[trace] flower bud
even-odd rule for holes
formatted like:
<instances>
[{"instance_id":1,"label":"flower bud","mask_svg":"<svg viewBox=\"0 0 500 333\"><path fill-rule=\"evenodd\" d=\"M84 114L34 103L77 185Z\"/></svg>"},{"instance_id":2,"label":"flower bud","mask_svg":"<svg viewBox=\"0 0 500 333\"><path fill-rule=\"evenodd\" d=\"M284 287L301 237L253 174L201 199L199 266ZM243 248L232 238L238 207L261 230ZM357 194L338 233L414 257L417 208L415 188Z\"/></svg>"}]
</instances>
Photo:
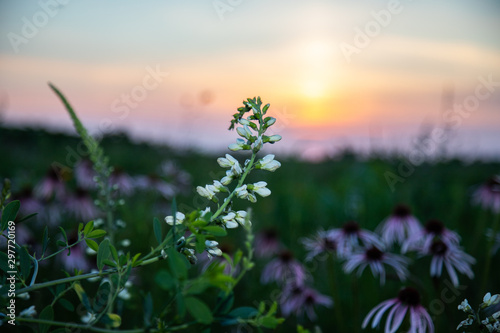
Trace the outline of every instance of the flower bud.
<instances>
[{"instance_id":1,"label":"flower bud","mask_svg":"<svg viewBox=\"0 0 500 333\"><path fill-rule=\"evenodd\" d=\"M183 213L179 212L176 213L175 223L176 225L181 224L182 224L185 218L185 216ZM169 216L165 217L166 224L173 225L174 223L174 217L173 216Z\"/></svg>"}]
</instances>

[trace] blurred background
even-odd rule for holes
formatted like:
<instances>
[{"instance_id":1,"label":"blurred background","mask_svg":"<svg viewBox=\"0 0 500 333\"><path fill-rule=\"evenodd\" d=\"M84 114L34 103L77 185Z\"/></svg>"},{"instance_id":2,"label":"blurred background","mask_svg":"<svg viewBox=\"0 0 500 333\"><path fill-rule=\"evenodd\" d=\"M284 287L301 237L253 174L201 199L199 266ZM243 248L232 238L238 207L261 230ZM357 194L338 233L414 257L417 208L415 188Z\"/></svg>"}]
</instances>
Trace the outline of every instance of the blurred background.
<instances>
[{"instance_id":1,"label":"blurred background","mask_svg":"<svg viewBox=\"0 0 500 333\"><path fill-rule=\"evenodd\" d=\"M294 2L286 1L119 1L46 1L0 1L0 85L1 119L4 126L31 126L72 131L70 121L59 102L46 85L50 81L66 93L87 126L96 134L124 131L136 139L170 143L179 146L192 146L211 151L224 149L231 134L226 132L228 116L245 98L259 95L272 105L272 111L278 119L279 131L285 139L276 149L282 152L292 152L309 159L320 159L348 146L362 152L378 150L410 150L420 136L431 133L434 128L445 129L448 138L435 146L446 147L448 154L472 157L492 157L500 153L500 84L499 1L359 1L355 2L327 1ZM497 83L482 89L489 95L479 101L467 98L475 95L482 78ZM469 103L471 112L460 113L460 107Z\"/></svg>"}]
</instances>

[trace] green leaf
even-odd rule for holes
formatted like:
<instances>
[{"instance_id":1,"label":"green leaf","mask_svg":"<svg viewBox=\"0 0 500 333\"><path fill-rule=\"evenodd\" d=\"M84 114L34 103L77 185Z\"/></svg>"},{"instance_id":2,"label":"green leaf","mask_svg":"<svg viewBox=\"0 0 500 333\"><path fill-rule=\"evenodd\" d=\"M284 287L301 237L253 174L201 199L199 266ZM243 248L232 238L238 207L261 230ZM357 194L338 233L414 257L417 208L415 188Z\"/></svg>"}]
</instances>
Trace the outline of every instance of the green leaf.
<instances>
[{"instance_id":1,"label":"green leaf","mask_svg":"<svg viewBox=\"0 0 500 333\"><path fill-rule=\"evenodd\" d=\"M197 234L196 237L196 246L195 248L197 253L202 253L204 252L206 247L205 242L206 239L204 235L200 234Z\"/></svg>"},{"instance_id":2,"label":"green leaf","mask_svg":"<svg viewBox=\"0 0 500 333\"><path fill-rule=\"evenodd\" d=\"M88 237L88 235L93 229L94 225L94 221L91 221L87 223L84 228L83 232L85 237Z\"/></svg>"},{"instance_id":3,"label":"green leaf","mask_svg":"<svg viewBox=\"0 0 500 333\"><path fill-rule=\"evenodd\" d=\"M185 294L190 295L194 295L199 294L205 291L210 285L205 279L200 278L198 279L188 281L191 283L185 289Z\"/></svg>"},{"instance_id":4,"label":"green leaf","mask_svg":"<svg viewBox=\"0 0 500 333\"><path fill-rule=\"evenodd\" d=\"M98 245L94 240L90 239L85 239L85 241L88 247L97 252L98 250Z\"/></svg>"},{"instance_id":5,"label":"green leaf","mask_svg":"<svg viewBox=\"0 0 500 333\"><path fill-rule=\"evenodd\" d=\"M74 307L72 303L65 299L61 298L60 298L58 302L59 304L67 310L71 312L74 312Z\"/></svg>"},{"instance_id":6,"label":"green leaf","mask_svg":"<svg viewBox=\"0 0 500 333\"><path fill-rule=\"evenodd\" d=\"M66 247L67 245L68 244L60 240L57 240L56 244L61 247Z\"/></svg>"},{"instance_id":7,"label":"green leaf","mask_svg":"<svg viewBox=\"0 0 500 333\"><path fill-rule=\"evenodd\" d=\"M103 279L101 282L97 291L95 299L93 303L93 309L95 313L100 313L104 311L106 307L111 291L111 284L108 279Z\"/></svg>"},{"instance_id":8,"label":"green leaf","mask_svg":"<svg viewBox=\"0 0 500 333\"><path fill-rule=\"evenodd\" d=\"M6 205L2 213L1 224L1 231L4 231L7 227L9 221L15 221L16 218L20 207L20 202L19 200L15 200Z\"/></svg>"},{"instance_id":9,"label":"green leaf","mask_svg":"<svg viewBox=\"0 0 500 333\"><path fill-rule=\"evenodd\" d=\"M16 223L19 223L24 221L30 219L30 218L35 216L39 214L37 213L32 213L17 220Z\"/></svg>"},{"instance_id":10,"label":"green leaf","mask_svg":"<svg viewBox=\"0 0 500 333\"><path fill-rule=\"evenodd\" d=\"M185 315L186 311L186 307L183 295L180 292L176 294L176 299L177 313L180 318L183 319Z\"/></svg>"},{"instance_id":11,"label":"green leaf","mask_svg":"<svg viewBox=\"0 0 500 333\"><path fill-rule=\"evenodd\" d=\"M187 278L187 269L190 265L185 256L176 251L174 248L170 248L167 250L168 256L167 260L171 273L178 279L183 279Z\"/></svg>"},{"instance_id":12,"label":"green leaf","mask_svg":"<svg viewBox=\"0 0 500 333\"><path fill-rule=\"evenodd\" d=\"M267 316L260 319L262 320L258 321L262 324L263 327L267 328L274 329L280 324L284 321L284 318L276 318L272 316Z\"/></svg>"},{"instance_id":13,"label":"green leaf","mask_svg":"<svg viewBox=\"0 0 500 333\"><path fill-rule=\"evenodd\" d=\"M65 231L62 227L59 226L60 231L61 229L61 234L62 234L67 245L68 242L67 235Z\"/></svg>"},{"instance_id":14,"label":"green leaf","mask_svg":"<svg viewBox=\"0 0 500 333\"><path fill-rule=\"evenodd\" d=\"M209 324L213 321L213 317L210 309L205 303L198 299L194 297L185 297L185 304L188 311L199 323L205 324Z\"/></svg>"},{"instance_id":15,"label":"green leaf","mask_svg":"<svg viewBox=\"0 0 500 333\"><path fill-rule=\"evenodd\" d=\"M83 305L84 305L88 312L91 312L91 308L89 300L87 295L83 288L79 282L73 284L73 288L77 294L78 297Z\"/></svg>"},{"instance_id":16,"label":"green leaf","mask_svg":"<svg viewBox=\"0 0 500 333\"><path fill-rule=\"evenodd\" d=\"M152 297L150 292L149 291L144 299L143 306L144 325L145 327L149 327L151 323L151 320L153 312L153 302Z\"/></svg>"},{"instance_id":17,"label":"green leaf","mask_svg":"<svg viewBox=\"0 0 500 333\"><path fill-rule=\"evenodd\" d=\"M161 244L163 239L162 236L162 230L160 221L155 217L153 221L153 225L154 233L156 239L159 244Z\"/></svg>"},{"instance_id":18,"label":"green leaf","mask_svg":"<svg viewBox=\"0 0 500 333\"><path fill-rule=\"evenodd\" d=\"M175 280L170 273L165 270L160 270L156 275L154 281L155 279L155 283L162 289L165 290L169 290L173 289L176 285L176 281Z\"/></svg>"},{"instance_id":19,"label":"green leaf","mask_svg":"<svg viewBox=\"0 0 500 333\"><path fill-rule=\"evenodd\" d=\"M104 259L108 259L110 254L110 244L109 239L104 239L100 244L97 253L97 266L100 272L102 269L104 265L103 261Z\"/></svg>"},{"instance_id":20,"label":"green leaf","mask_svg":"<svg viewBox=\"0 0 500 333\"><path fill-rule=\"evenodd\" d=\"M118 328L121 324L121 318L119 315L111 313L107 313L101 317L100 322L113 328Z\"/></svg>"},{"instance_id":21,"label":"green leaf","mask_svg":"<svg viewBox=\"0 0 500 333\"><path fill-rule=\"evenodd\" d=\"M114 261L117 262L119 261L118 254L116 248L112 245L110 245L111 254Z\"/></svg>"},{"instance_id":22,"label":"green leaf","mask_svg":"<svg viewBox=\"0 0 500 333\"><path fill-rule=\"evenodd\" d=\"M219 304L217 314L222 315L228 313L231 308L232 308L234 301L234 294L232 291L226 298L226 293L221 291L217 297L217 303Z\"/></svg>"},{"instance_id":23,"label":"green leaf","mask_svg":"<svg viewBox=\"0 0 500 333\"><path fill-rule=\"evenodd\" d=\"M89 238L99 238L104 236L105 234L106 236L106 232L105 230L97 229L92 231L86 236Z\"/></svg>"},{"instance_id":24,"label":"green leaf","mask_svg":"<svg viewBox=\"0 0 500 333\"><path fill-rule=\"evenodd\" d=\"M48 320L53 320L53 311L52 306L48 305L48 306L44 308L40 314L39 319ZM51 325L49 324L39 324L39 332L44 333L48 332L49 329Z\"/></svg>"},{"instance_id":25,"label":"green leaf","mask_svg":"<svg viewBox=\"0 0 500 333\"><path fill-rule=\"evenodd\" d=\"M48 227L46 226L43 233L42 248L42 256L43 256L47 248L49 239L48 234Z\"/></svg>"},{"instance_id":26,"label":"green leaf","mask_svg":"<svg viewBox=\"0 0 500 333\"><path fill-rule=\"evenodd\" d=\"M108 259L104 259L103 262L103 264L108 266L116 268L117 266L117 264L113 261Z\"/></svg>"},{"instance_id":27,"label":"green leaf","mask_svg":"<svg viewBox=\"0 0 500 333\"><path fill-rule=\"evenodd\" d=\"M23 278L25 282L28 278L30 274L31 270L31 259L26 247L22 247L20 250L20 259L21 273L23 277Z\"/></svg>"},{"instance_id":28,"label":"green leaf","mask_svg":"<svg viewBox=\"0 0 500 333\"><path fill-rule=\"evenodd\" d=\"M225 236L227 235L227 231L224 228L216 226L208 226L204 228L204 230L215 236Z\"/></svg>"},{"instance_id":29,"label":"green leaf","mask_svg":"<svg viewBox=\"0 0 500 333\"><path fill-rule=\"evenodd\" d=\"M257 309L252 307L240 307L231 311L228 315L234 318L248 319L254 317L259 313Z\"/></svg>"}]
</instances>

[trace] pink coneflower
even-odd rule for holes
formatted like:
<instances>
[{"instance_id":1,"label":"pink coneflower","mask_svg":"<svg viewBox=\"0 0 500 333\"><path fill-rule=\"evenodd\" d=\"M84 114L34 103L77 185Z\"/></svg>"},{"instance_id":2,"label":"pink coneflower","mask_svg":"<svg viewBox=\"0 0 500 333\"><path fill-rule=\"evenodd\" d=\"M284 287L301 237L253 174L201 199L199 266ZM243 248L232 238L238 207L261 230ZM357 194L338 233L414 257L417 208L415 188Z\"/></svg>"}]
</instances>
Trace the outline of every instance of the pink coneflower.
<instances>
[{"instance_id":1,"label":"pink coneflower","mask_svg":"<svg viewBox=\"0 0 500 333\"><path fill-rule=\"evenodd\" d=\"M93 167L93 163L88 159L82 159L76 164L74 172L75 176L78 186L87 190L96 189L96 183L94 179L96 173Z\"/></svg>"},{"instance_id":2,"label":"pink coneflower","mask_svg":"<svg viewBox=\"0 0 500 333\"><path fill-rule=\"evenodd\" d=\"M77 187L74 194L70 195L65 201L65 209L71 214L80 219L84 221L88 221L92 219L96 218L99 212L96 206L94 205L93 200L86 190Z\"/></svg>"},{"instance_id":3,"label":"pink coneflower","mask_svg":"<svg viewBox=\"0 0 500 333\"><path fill-rule=\"evenodd\" d=\"M331 307L333 303L332 299L329 297L321 294L311 288L304 286L292 284L289 284L285 286L282 294L280 300L281 311L284 316L288 316L293 313L298 316L302 316L303 312L307 314L311 321L315 321L317 317L314 311L314 305L321 305L327 307Z\"/></svg>"},{"instance_id":4,"label":"pink coneflower","mask_svg":"<svg viewBox=\"0 0 500 333\"><path fill-rule=\"evenodd\" d=\"M47 173L45 177L35 186L34 192L36 196L42 199L50 199L54 195L60 199L64 197L66 193L66 190L64 182L60 176L56 172L53 168L50 168Z\"/></svg>"},{"instance_id":5,"label":"pink coneflower","mask_svg":"<svg viewBox=\"0 0 500 333\"><path fill-rule=\"evenodd\" d=\"M316 235L310 238L305 238L301 240L303 244L308 253L306 257L306 261L308 261L320 254L327 253L332 253L336 252L337 248L337 243L333 239L333 237L329 237L328 232L321 230L316 233Z\"/></svg>"},{"instance_id":6,"label":"pink coneflower","mask_svg":"<svg viewBox=\"0 0 500 333\"><path fill-rule=\"evenodd\" d=\"M133 178L123 171L125 170L118 167L115 167L109 178L110 184L117 187L118 193L127 196L132 194L134 190L134 183Z\"/></svg>"},{"instance_id":7,"label":"pink coneflower","mask_svg":"<svg viewBox=\"0 0 500 333\"><path fill-rule=\"evenodd\" d=\"M407 237L421 231L421 226L418 220L412 215L409 207L405 205L397 205L394 209L392 215L385 219L378 227L382 237L383 242L388 246L395 244L403 244Z\"/></svg>"},{"instance_id":8,"label":"pink coneflower","mask_svg":"<svg viewBox=\"0 0 500 333\"><path fill-rule=\"evenodd\" d=\"M431 244L434 240L438 239L442 241L449 246L455 246L459 244L460 240L460 236L456 233L446 228L444 224L441 221L434 219L428 221L423 229L413 235L410 235L403 245L401 251L404 253L409 250L417 250L428 249Z\"/></svg>"},{"instance_id":9,"label":"pink coneflower","mask_svg":"<svg viewBox=\"0 0 500 333\"><path fill-rule=\"evenodd\" d=\"M495 213L500 213L500 176L493 176L486 183L482 185L474 192L473 197L473 202L479 205L485 209L491 209Z\"/></svg>"},{"instance_id":10,"label":"pink coneflower","mask_svg":"<svg viewBox=\"0 0 500 333\"><path fill-rule=\"evenodd\" d=\"M136 187L143 190L150 191L154 191L158 192L167 199L171 199L176 193L175 187L164 180L156 174L151 174L147 176L139 176L135 178Z\"/></svg>"},{"instance_id":11,"label":"pink coneflower","mask_svg":"<svg viewBox=\"0 0 500 333\"><path fill-rule=\"evenodd\" d=\"M289 251L284 250L280 253L278 257L269 262L264 268L261 277L261 283L266 284L274 281L279 282L294 283L298 285L302 284L305 280L306 276L305 270L301 263L293 258L293 254Z\"/></svg>"},{"instance_id":12,"label":"pink coneflower","mask_svg":"<svg viewBox=\"0 0 500 333\"><path fill-rule=\"evenodd\" d=\"M445 265L451 280L454 286L458 286L459 284L458 278L455 270L457 270L461 273L467 275L471 280L474 276L474 274L470 267L470 265L475 263L475 259L471 256L462 251L456 246L450 246L440 240L434 240L426 250L425 248L423 254L433 255L430 268L430 275L433 277L439 277L442 273L443 264Z\"/></svg>"},{"instance_id":13,"label":"pink coneflower","mask_svg":"<svg viewBox=\"0 0 500 333\"><path fill-rule=\"evenodd\" d=\"M197 255L197 265L200 269L201 272L205 272L214 262L225 266L223 271L225 275L231 275L231 266L224 256L213 255L209 256L205 253L200 253L202 254ZM221 250L221 252L226 254L232 258L232 254L234 250L230 245L226 244L222 244L217 247ZM233 276L236 276L240 270L239 266L237 266L232 273Z\"/></svg>"},{"instance_id":14,"label":"pink coneflower","mask_svg":"<svg viewBox=\"0 0 500 333\"><path fill-rule=\"evenodd\" d=\"M328 231L328 237L335 241L337 245L337 251L342 258L350 254L361 246L368 247L373 245L383 249L383 244L375 234L369 231L360 228L359 223L352 221L348 221L350 222L345 223L342 228L338 229L332 229Z\"/></svg>"},{"instance_id":15,"label":"pink coneflower","mask_svg":"<svg viewBox=\"0 0 500 333\"><path fill-rule=\"evenodd\" d=\"M256 235L255 240L254 249L256 257L261 258L265 258L270 257L278 253L281 248L281 244L278 237L278 233L276 229L271 228L265 229L261 231Z\"/></svg>"},{"instance_id":16,"label":"pink coneflower","mask_svg":"<svg viewBox=\"0 0 500 333\"><path fill-rule=\"evenodd\" d=\"M86 247L84 243L81 243L71 248L71 252L65 252L58 256L60 259L66 271L72 273L76 269L85 272L90 271L91 265L86 255L85 250ZM75 236L68 238L69 244L72 244L77 240ZM68 257L67 253L71 253Z\"/></svg>"},{"instance_id":17,"label":"pink coneflower","mask_svg":"<svg viewBox=\"0 0 500 333\"><path fill-rule=\"evenodd\" d=\"M419 292L415 288L408 287L400 291L397 298L390 299L381 303L372 309L365 318L362 324L362 329L366 328L372 317L374 318L371 327L374 328L379 325L385 312L392 308L389 312L386 320L384 332L387 333L395 333L401 325L408 311L410 312L410 328L408 332L417 333L434 333L434 326L431 317L424 307L421 305Z\"/></svg>"},{"instance_id":18,"label":"pink coneflower","mask_svg":"<svg viewBox=\"0 0 500 333\"><path fill-rule=\"evenodd\" d=\"M20 213L24 216L35 213L40 213L43 209L43 205L38 199L33 196L33 192L30 187L26 187L19 193L14 195L15 199L20 201L21 206L20 207Z\"/></svg>"},{"instance_id":19,"label":"pink coneflower","mask_svg":"<svg viewBox=\"0 0 500 333\"><path fill-rule=\"evenodd\" d=\"M361 275L365 268L369 266L374 276L380 276L381 285L385 283L386 272L385 271L384 265L390 266L394 269L400 280L404 281L409 272L406 267L408 264L408 259L402 256L385 252L374 246L367 248L363 252L350 255L344 265L344 271L347 273L351 273L357 268L357 272L358 276Z\"/></svg>"}]
</instances>

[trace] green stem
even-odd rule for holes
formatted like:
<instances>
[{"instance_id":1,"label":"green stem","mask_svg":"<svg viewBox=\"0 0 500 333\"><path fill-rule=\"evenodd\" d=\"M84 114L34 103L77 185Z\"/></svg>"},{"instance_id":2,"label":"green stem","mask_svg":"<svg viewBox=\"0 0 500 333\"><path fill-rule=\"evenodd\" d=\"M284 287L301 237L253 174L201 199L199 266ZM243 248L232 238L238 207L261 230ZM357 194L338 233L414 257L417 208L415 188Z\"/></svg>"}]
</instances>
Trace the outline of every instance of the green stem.
<instances>
[{"instance_id":1,"label":"green stem","mask_svg":"<svg viewBox=\"0 0 500 333\"><path fill-rule=\"evenodd\" d=\"M487 288L488 276L490 271L492 256L492 248L494 244L495 240L495 236L496 236L499 228L500 216L500 214L496 213L494 218L492 232L492 236L488 243L487 248L485 267L482 284L482 289L483 293L485 293Z\"/></svg>"},{"instance_id":2,"label":"green stem","mask_svg":"<svg viewBox=\"0 0 500 333\"><path fill-rule=\"evenodd\" d=\"M335 272L335 265L334 258L332 254L330 254L330 258L327 261L327 269L329 278L329 282L332 296L334 300L334 307L337 324L338 332L345 332L343 319L342 312L342 306L340 300L340 295L338 291L338 287L339 285L337 276Z\"/></svg>"}]
</instances>

